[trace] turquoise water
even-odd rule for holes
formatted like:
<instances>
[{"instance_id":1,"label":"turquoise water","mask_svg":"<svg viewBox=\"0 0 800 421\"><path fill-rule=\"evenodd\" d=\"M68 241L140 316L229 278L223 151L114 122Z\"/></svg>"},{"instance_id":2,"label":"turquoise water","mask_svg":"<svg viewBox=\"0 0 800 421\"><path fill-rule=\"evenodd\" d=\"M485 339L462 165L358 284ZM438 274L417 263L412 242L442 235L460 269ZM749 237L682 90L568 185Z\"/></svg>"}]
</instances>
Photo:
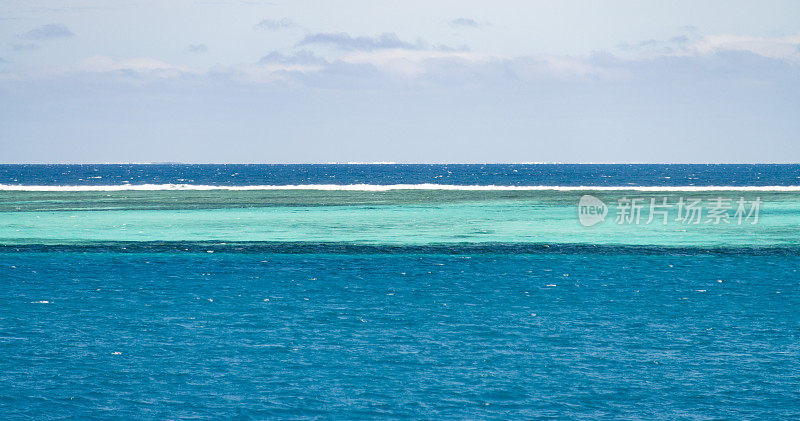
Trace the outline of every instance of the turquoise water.
<instances>
[{"instance_id":1,"label":"turquoise water","mask_svg":"<svg viewBox=\"0 0 800 421\"><path fill-rule=\"evenodd\" d=\"M387 192L294 190L282 191L246 191L214 190L205 192L183 191L149 192L0 192L0 241L4 244L84 244L113 241L131 242L152 241L284 242L413 245L467 243L507 243L690 246L792 246L800 242L800 193L768 191L696 191L674 192L642 191L484 191L395 190ZM666 224L659 215L648 224L650 198L674 204L682 197L708 204L721 197L730 200L732 207L741 198L761 201L758 221L729 219L714 225L704 213L696 225L676 221L676 209L672 209ZM591 194L608 204L610 210L605 222L589 227L581 226L578 216L578 199L585 194ZM619 213L618 201L622 198L641 198L646 204L639 223L616 223L614 215ZM732 218L736 209L727 211Z\"/></svg>"}]
</instances>

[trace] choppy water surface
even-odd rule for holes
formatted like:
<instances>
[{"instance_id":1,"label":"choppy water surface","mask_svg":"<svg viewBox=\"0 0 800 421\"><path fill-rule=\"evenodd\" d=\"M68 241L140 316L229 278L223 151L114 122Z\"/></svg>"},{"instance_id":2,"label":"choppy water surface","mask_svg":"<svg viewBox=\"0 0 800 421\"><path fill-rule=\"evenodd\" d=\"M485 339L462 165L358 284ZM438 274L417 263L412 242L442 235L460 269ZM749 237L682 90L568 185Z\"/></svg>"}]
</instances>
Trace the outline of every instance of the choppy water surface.
<instances>
[{"instance_id":1,"label":"choppy water surface","mask_svg":"<svg viewBox=\"0 0 800 421\"><path fill-rule=\"evenodd\" d=\"M379 253L300 254L201 252L34 252L0 253L1 294L0 371L0 404L7 416L210 417L364 417L509 417L530 416L676 418L788 418L800 415L800 380L798 256L611 253L521 254L463 253L456 248L449 253Z\"/></svg>"},{"instance_id":2,"label":"choppy water surface","mask_svg":"<svg viewBox=\"0 0 800 421\"><path fill-rule=\"evenodd\" d=\"M800 205L796 166L376 166L51 166L0 166L0 204L0 400L3 418L376 418L515 418L524 417L690 419L800 418ZM680 198L761 200L760 221L687 224L673 219L620 225L613 220L623 197L659 198L675 204ZM587 193L608 204L609 219L588 228L578 222L577 201ZM577 189L430 189L417 186L426 183L454 186L591 186ZM327 178L368 186L348 189L317 187ZM305 185L307 188L202 189L191 186L240 187ZM414 189L375 188L395 184L417 185ZM160 185L144 190L128 190L125 185ZM111 186L83 192L73 186Z\"/></svg>"}]
</instances>

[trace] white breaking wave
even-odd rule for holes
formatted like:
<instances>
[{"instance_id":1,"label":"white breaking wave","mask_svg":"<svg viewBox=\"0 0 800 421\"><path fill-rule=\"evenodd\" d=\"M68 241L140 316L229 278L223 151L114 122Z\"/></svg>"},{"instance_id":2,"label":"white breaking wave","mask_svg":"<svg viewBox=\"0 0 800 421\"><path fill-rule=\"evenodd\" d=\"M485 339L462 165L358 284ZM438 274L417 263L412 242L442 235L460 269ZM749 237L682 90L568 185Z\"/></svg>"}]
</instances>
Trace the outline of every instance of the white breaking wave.
<instances>
[{"instance_id":1,"label":"white breaking wave","mask_svg":"<svg viewBox=\"0 0 800 421\"><path fill-rule=\"evenodd\" d=\"M384 185L362 184L338 185L330 184L286 185L260 185L226 186L184 184L98 185L65 185L61 186L39 185L0 185L0 191L119 191L212 190L250 191L259 190L313 190L336 191L380 191L403 190L439 190L462 191L652 191L656 192L713 191L800 191L800 186L548 186L544 185L534 186L463 185L427 184L404 184Z\"/></svg>"}]
</instances>

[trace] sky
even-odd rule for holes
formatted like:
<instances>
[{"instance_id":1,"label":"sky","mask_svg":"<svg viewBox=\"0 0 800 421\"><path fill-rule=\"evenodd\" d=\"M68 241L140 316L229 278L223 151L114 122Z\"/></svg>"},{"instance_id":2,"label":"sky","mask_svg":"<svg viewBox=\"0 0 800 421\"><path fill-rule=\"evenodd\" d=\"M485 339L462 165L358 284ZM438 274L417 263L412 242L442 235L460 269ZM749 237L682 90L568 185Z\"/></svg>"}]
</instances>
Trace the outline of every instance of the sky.
<instances>
[{"instance_id":1,"label":"sky","mask_svg":"<svg viewBox=\"0 0 800 421\"><path fill-rule=\"evenodd\" d=\"M799 163L800 154L800 2L794 1L430 1L302 1L222 0L100 1L8 0L0 1L0 163L186 162L191 163L444 162L571 162Z\"/></svg>"}]
</instances>

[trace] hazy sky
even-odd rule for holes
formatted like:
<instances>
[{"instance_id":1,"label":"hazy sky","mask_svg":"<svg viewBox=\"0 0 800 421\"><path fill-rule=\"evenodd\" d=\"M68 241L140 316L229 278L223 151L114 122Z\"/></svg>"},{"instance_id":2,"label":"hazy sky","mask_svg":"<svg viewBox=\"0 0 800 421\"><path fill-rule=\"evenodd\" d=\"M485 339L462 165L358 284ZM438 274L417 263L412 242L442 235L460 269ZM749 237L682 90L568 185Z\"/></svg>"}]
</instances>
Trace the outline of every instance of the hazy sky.
<instances>
[{"instance_id":1,"label":"hazy sky","mask_svg":"<svg viewBox=\"0 0 800 421\"><path fill-rule=\"evenodd\" d=\"M800 162L800 2L794 1L401 1L68 1L6 0L0 3L0 162L462 162Z\"/></svg>"}]
</instances>

